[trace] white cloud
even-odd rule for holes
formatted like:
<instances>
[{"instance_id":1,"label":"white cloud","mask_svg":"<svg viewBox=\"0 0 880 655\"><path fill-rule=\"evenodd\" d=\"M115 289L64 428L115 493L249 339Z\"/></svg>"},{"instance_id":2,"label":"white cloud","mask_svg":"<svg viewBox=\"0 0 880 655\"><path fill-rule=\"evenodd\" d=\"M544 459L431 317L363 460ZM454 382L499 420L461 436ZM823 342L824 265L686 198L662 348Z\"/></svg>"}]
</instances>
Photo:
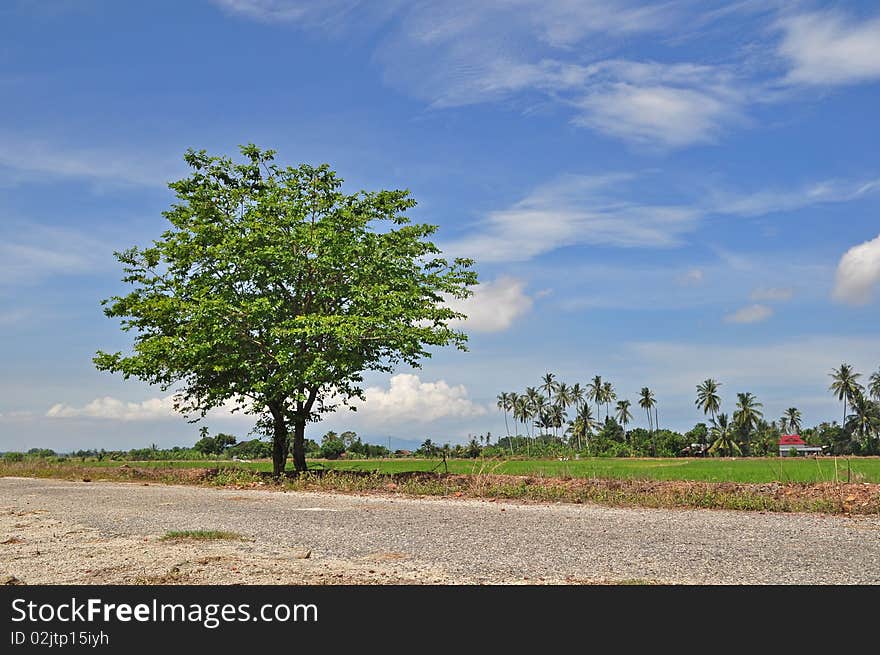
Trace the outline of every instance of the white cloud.
<instances>
[{"instance_id":1,"label":"white cloud","mask_svg":"<svg viewBox=\"0 0 880 655\"><path fill-rule=\"evenodd\" d=\"M318 4L280 0L214 0L227 11L261 21L285 21L335 32L357 29L366 24L383 30L375 60L383 67L385 82L440 108L511 99L532 102L535 97L552 104L577 108L576 123L628 141L673 148L715 140L725 127L740 116L744 95L733 87L728 70L708 65L632 61L604 58L612 41L665 29L681 18L682 8L675 3L660 5L624 0L520 0L476 3L462 0L439 3L361 3L342 0Z\"/></svg>"},{"instance_id":2,"label":"white cloud","mask_svg":"<svg viewBox=\"0 0 880 655\"><path fill-rule=\"evenodd\" d=\"M761 287L753 290L750 296L750 300L758 302L783 302L791 299L794 293L792 288L770 287Z\"/></svg>"},{"instance_id":3,"label":"white cloud","mask_svg":"<svg viewBox=\"0 0 880 655\"><path fill-rule=\"evenodd\" d=\"M765 305L757 304L753 304L744 307L725 316L725 321L735 323L743 323L747 324L760 322L769 318L774 314L773 309Z\"/></svg>"},{"instance_id":4,"label":"white cloud","mask_svg":"<svg viewBox=\"0 0 880 655\"><path fill-rule=\"evenodd\" d=\"M522 199L505 209L492 211L468 234L444 246L445 250L486 262L508 262L525 261L562 247L588 244L619 247L666 248L682 245L685 235L696 230L703 219L708 215L758 216L801 208L815 204L853 201L880 190L880 178L855 182L824 180L799 189L746 192L703 190L698 200L691 191L683 192L680 203L659 204L634 202L631 198L642 196L659 185L667 198L674 185L651 179L647 174L612 173L603 175L563 175L552 181L538 186ZM700 282L694 277L680 280L683 285Z\"/></svg>"},{"instance_id":5,"label":"white cloud","mask_svg":"<svg viewBox=\"0 0 880 655\"><path fill-rule=\"evenodd\" d=\"M871 301L874 289L880 284L880 236L849 249L841 258L837 268L833 298L838 301L855 305L866 304Z\"/></svg>"},{"instance_id":6,"label":"white cloud","mask_svg":"<svg viewBox=\"0 0 880 655\"><path fill-rule=\"evenodd\" d=\"M37 139L28 139L6 133L0 135L0 169L4 168L17 172L17 177L26 180L41 180L48 176L78 178L91 180L96 184L111 185L162 186L186 172L181 153L176 153L173 159L140 152L122 152L104 148L80 148Z\"/></svg>"},{"instance_id":7,"label":"white cloud","mask_svg":"<svg viewBox=\"0 0 880 655\"><path fill-rule=\"evenodd\" d=\"M175 411L173 406L174 400L173 394L162 398L153 398L140 402L127 402L108 396L98 398L80 407L61 403L53 405L45 415L50 418L89 418L134 421L180 418L180 414Z\"/></svg>"},{"instance_id":8,"label":"white cloud","mask_svg":"<svg viewBox=\"0 0 880 655\"><path fill-rule=\"evenodd\" d=\"M468 399L468 390L462 385L449 385L446 381L424 382L415 374L399 374L391 376L388 388L370 386L364 390L366 401L353 400L351 404L358 409L352 417L348 417L348 410L340 409L335 414L378 424L386 422L408 421L427 422L447 418L464 418L485 415L488 409ZM182 415L174 410L174 395L162 396L138 402L124 401L110 396L100 397L82 406L60 403L51 406L44 416L54 419L90 419L111 420L127 422L181 419ZM254 416L243 412L231 413L234 403L230 402L223 407L213 410L208 417L215 419L236 419L253 423Z\"/></svg>"},{"instance_id":9,"label":"white cloud","mask_svg":"<svg viewBox=\"0 0 880 655\"><path fill-rule=\"evenodd\" d=\"M705 271L700 268L693 267L682 273L677 276L676 280L679 285L688 287L701 285L704 281L705 277Z\"/></svg>"},{"instance_id":10,"label":"white cloud","mask_svg":"<svg viewBox=\"0 0 880 655\"><path fill-rule=\"evenodd\" d=\"M582 112L574 121L631 142L675 148L700 143L714 142L726 126L743 120L742 107L748 98L745 90L739 89L732 75L723 68L685 63L675 64L621 60L609 60L590 67L593 73L580 95L571 100Z\"/></svg>"},{"instance_id":11,"label":"white cloud","mask_svg":"<svg viewBox=\"0 0 880 655\"><path fill-rule=\"evenodd\" d=\"M450 385L445 381L423 382L417 374L397 374L390 377L389 388L372 386L365 389L365 402L357 401L353 403L357 410L355 417L360 416L366 422L376 424L407 422L425 423L448 418L465 418L482 416L488 413L487 408L470 400L465 385Z\"/></svg>"},{"instance_id":12,"label":"white cloud","mask_svg":"<svg viewBox=\"0 0 880 655\"><path fill-rule=\"evenodd\" d=\"M880 78L880 16L865 20L843 15L839 12L830 11L803 14L785 18L778 24L784 35L777 51L792 65L786 77L790 83L812 85L838 85L865 81Z\"/></svg>"},{"instance_id":13,"label":"white cloud","mask_svg":"<svg viewBox=\"0 0 880 655\"><path fill-rule=\"evenodd\" d=\"M856 182L837 180L823 180L795 189L771 189L754 192L732 192L716 190L709 192L708 209L717 213L744 216L757 216L784 211L791 211L817 204L843 202L855 200L872 193L880 191L880 179L867 179Z\"/></svg>"},{"instance_id":14,"label":"white cloud","mask_svg":"<svg viewBox=\"0 0 880 655\"><path fill-rule=\"evenodd\" d=\"M96 268L104 261L110 261L113 247L75 231L17 221L11 221L0 227L0 286L27 284L54 275L63 275L87 272ZM106 253L97 257L95 253Z\"/></svg>"},{"instance_id":15,"label":"white cloud","mask_svg":"<svg viewBox=\"0 0 880 655\"><path fill-rule=\"evenodd\" d=\"M472 296L464 300L448 299L446 304L456 311L466 313L467 319L463 321L453 321L449 325L477 332L498 332L509 328L515 320L529 312L534 301L524 292L524 281L507 276L501 276L495 280L477 285Z\"/></svg>"},{"instance_id":16,"label":"white cloud","mask_svg":"<svg viewBox=\"0 0 880 655\"><path fill-rule=\"evenodd\" d=\"M622 199L626 194L618 189L634 178L628 175L584 176L566 175L555 181L538 187L522 200L507 209L491 212L476 233L447 245L444 249L459 255L473 257L480 261L524 261L560 247L581 244L609 245L624 247L666 247L678 245L682 234L693 229L699 216L699 211L686 207L639 204Z\"/></svg>"}]
</instances>

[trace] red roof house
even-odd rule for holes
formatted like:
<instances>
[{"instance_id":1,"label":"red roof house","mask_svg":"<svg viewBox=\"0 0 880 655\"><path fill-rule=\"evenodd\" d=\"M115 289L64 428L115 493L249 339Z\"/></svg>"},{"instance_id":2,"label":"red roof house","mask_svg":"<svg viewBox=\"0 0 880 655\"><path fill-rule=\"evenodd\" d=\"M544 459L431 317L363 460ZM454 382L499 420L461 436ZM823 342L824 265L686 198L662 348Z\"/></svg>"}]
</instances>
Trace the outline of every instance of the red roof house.
<instances>
[{"instance_id":1,"label":"red roof house","mask_svg":"<svg viewBox=\"0 0 880 655\"><path fill-rule=\"evenodd\" d=\"M822 446L813 446L807 445L800 435L795 434L781 435L779 442L779 455L782 456L790 455L792 450L796 450L795 454L800 455L817 454L822 452Z\"/></svg>"}]
</instances>

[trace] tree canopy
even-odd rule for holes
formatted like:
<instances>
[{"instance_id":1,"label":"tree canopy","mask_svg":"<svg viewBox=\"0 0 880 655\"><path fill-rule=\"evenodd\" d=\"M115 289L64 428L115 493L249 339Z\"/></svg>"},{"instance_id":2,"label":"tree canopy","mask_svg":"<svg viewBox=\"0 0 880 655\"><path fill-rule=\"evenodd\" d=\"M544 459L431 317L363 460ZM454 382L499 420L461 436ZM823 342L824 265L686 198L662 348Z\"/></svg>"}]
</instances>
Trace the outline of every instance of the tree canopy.
<instances>
[{"instance_id":1,"label":"tree canopy","mask_svg":"<svg viewBox=\"0 0 880 655\"><path fill-rule=\"evenodd\" d=\"M133 247L115 254L124 269L123 281L134 288L128 294L103 300L105 315L121 319L121 329L135 333L130 354L97 352L95 366L175 390L175 408L184 413L203 415L221 405L256 415L256 424L273 436L273 471L280 476L287 460L289 433L293 431L293 457L296 471L305 470L304 425L364 394L361 385L364 371L390 372L401 362L416 368L432 347L452 345L465 351L467 336L449 323L465 316L449 308L446 299L468 297L477 281L470 259L447 260L429 239L437 226L412 223L405 213L416 204L407 190L362 191L349 195L341 191L342 181L328 165L283 167L274 163L275 152L250 145L241 147L243 163L189 149L184 156L192 174L169 185L178 199L164 215L171 226L147 248Z\"/></svg>"}]
</instances>

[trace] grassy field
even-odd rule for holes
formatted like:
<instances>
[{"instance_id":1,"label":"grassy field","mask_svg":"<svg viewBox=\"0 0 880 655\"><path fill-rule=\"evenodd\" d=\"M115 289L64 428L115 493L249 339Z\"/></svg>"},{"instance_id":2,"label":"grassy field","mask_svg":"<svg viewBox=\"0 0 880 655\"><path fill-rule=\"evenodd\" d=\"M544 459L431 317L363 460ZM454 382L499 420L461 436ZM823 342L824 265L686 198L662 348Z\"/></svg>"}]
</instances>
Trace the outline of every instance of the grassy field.
<instances>
[{"instance_id":1,"label":"grassy field","mask_svg":"<svg viewBox=\"0 0 880 655\"><path fill-rule=\"evenodd\" d=\"M560 478L584 478L638 480L668 480L753 483L788 482L867 482L880 483L880 458L825 458L669 458L665 459L613 458L595 458L565 461L551 460L449 460L447 464L449 473L464 474L502 474ZM365 471L385 474L419 471L445 472L443 461L435 459L400 459L374 460L310 460L310 468L343 471ZM264 472L272 470L268 461L242 463L227 460L203 461L174 461L128 462L129 466L144 468L203 468L207 467L238 468ZM121 467L124 462L88 462L88 466Z\"/></svg>"}]
</instances>

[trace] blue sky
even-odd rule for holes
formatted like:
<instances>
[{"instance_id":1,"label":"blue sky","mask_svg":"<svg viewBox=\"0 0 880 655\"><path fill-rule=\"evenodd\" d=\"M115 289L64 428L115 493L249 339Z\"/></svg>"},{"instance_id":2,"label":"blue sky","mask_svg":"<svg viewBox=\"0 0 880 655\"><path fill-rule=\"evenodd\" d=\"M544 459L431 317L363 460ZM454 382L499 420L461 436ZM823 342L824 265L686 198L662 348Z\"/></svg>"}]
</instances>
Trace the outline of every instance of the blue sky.
<instances>
[{"instance_id":1,"label":"blue sky","mask_svg":"<svg viewBox=\"0 0 880 655\"><path fill-rule=\"evenodd\" d=\"M327 162L346 180L346 189L409 188L419 203L411 217L440 225L436 241L450 254L474 257L482 284L467 305L470 352L438 352L418 370L368 378L367 402L358 413L333 416L311 430L354 429L372 441L463 441L470 434L505 431L493 401L500 391L522 390L550 370L569 383L601 375L632 401L643 385L655 390L662 425L685 430L701 419L693 405L695 384L710 376L722 382L723 410L731 411L738 390L757 394L769 419L796 405L808 424L839 418L840 406L827 391L830 368L847 361L866 375L880 368L880 129L880 11L874 2L531 1L446 2L243 0L131 3L96 0L11 0L0 7L0 443L0 450L43 446L57 449L192 444L198 428L171 413L167 392L93 370L94 351L125 349L129 341L101 311L99 300L122 290L112 251L158 237L172 197L165 184L186 174L181 154L190 146L228 155L248 141L277 150L280 163ZM249 421L215 412L206 424L245 437Z\"/></svg>"}]
</instances>

